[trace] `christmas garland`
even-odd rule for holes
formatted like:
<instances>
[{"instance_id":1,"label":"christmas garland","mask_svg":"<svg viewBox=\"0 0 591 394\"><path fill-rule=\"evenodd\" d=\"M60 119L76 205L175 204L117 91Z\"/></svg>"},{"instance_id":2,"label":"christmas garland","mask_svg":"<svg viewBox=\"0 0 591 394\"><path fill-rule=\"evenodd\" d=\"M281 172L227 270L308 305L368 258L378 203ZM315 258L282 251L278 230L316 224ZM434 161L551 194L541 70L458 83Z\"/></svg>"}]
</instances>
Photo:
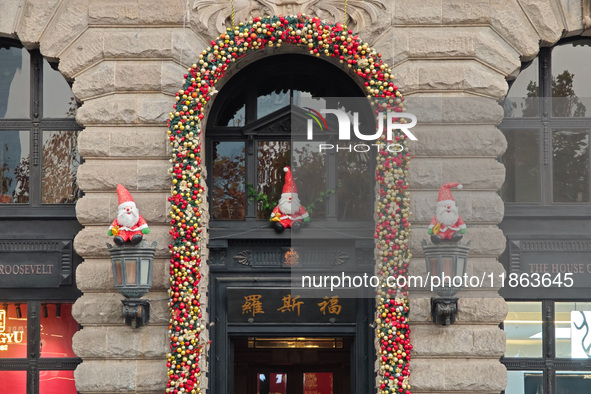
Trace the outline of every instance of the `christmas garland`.
<instances>
[{"instance_id":1,"label":"christmas garland","mask_svg":"<svg viewBox=\"0 0 591 394\"><path fill-rule=\"evenodd\" d=\"M394 111L401 112L403 99L393 82L393 76L379 54L340 24L336 25L303 15L257 18L229 29L200 54L198 63L188 69L183 87L176 95L174 110L170 115L168 135L173 150L171 174L173 184L170 199L171 233L173 240L170 246L170 352L167 356L168 376L167 393L201 393L199 360L204 354L204 344L200 339L200 333L206 329L202 318L199 292L202 230L205 225L201 210L204 194L201 166L202 121L216 84L225 74L230 64L250 51L267 47L279 47L284 44L296 45L308 48L311 55L335 58L353 70L364 82L368 96L376 112ZM410 257L407 244L410 231L408 219L409 201L406 181L409 157L406 153L391 153L384 149L378 154L376 179L379 189L377 208L376 240L377 270L384 285L378 290L376 329L380 348L378 354L381 364L379 375L380 392L410 394L408 381L410 353L408 318L409 309L406 289L387 288L385 278L405 275ZM405 147L407 138L402 132L396 132L395 141ZM389 143L383 136L381 143Z\"/></svg>"}]
</instances>

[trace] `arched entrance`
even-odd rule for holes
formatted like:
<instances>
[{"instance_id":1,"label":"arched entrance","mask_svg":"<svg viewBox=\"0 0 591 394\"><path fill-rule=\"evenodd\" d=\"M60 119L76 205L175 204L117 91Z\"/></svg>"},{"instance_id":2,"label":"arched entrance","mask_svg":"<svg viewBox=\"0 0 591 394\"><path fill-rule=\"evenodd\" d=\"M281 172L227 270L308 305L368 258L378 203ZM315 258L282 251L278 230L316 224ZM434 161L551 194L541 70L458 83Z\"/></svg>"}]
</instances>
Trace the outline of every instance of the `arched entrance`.
<instances>
[{"instance_id":1,"label":"arched entrance","mask_svg":"<svg viewBox=\"0 0 591 394\"><path fill-rule=\"evenodd\" d=\"M211 321L216 324L210 332L213 342L210 367L215 392L229 392L233 390L232 352L247 340L261 343L296 331L304 334L303 341L314 341L318 338L354 343L350 352L350 392L365 392L373 389L373 350L369 325L375 320L370 298L349 300L349 316L340 320L333 318L298 322L281 320L290 329L286 331L268 314L269 321L243 321L251 290L247 285L258 284L256 292L269 291L268 297L286 298L281 292L289 284L281 276L284 252L282 243L290 236L268 237L272 233L242 237L234 230L258 219L259 205L247 203L247 181L243 181L245 212L240 211L240 204L217 209L213 194L209 213L223 220L241 220L238 226L228 225L219 231L233 232L213 237L213 224L209 237L210 264L203 268L199 247L204 228L205 189L200 170L209 163L208 173L215 179L215 161L222 151L232 155L237 170L244 166L244 177L253 179L264 161L258 159L258 147L265 143L265 126L280 135L281 110L257 115L258 102L250 106L245 102L242 116L240 99L228 100L228 111L220 110L223 128L239 127L235 134L216 135L213 127L206 132L212 132L209 146L203 146L202 122L208 111L208 102L218 93L216 88L232 62L255 49L295 45L316 56L326 56L337 61L363 81L361 95L367 95L376 111L402 111L402 99L393 82L393 77L378 54L339 24L332 25L314 18L299 15L295 17L257 18L220 36L189 71L184 88L178 92L175 110L171 115L169 134L174 153L172 202L171 287L171 345L169 391L174 392L180 388L191 389L197 385L199 369L194 365L205 348L198 338L206 325L196 323L203 317L198 284L203 272L211 272L209 293ZM409 199L406 190L407 152L379 154L376 159L376 172L370 175L378 184L379 198L388 202L378 205L378 214L383 218L366 238L362 236L347 245L348 251L336 251L332 259L342 265L352 255L351 266L364 253L365 269L374 269L373 252L376 240L381 253L386 252L379 265L378 277L405 275L409 257L407 244ZM383 378L379 382L382 389L408 392L409 329L407 323L408 303L404 289L378 289L378 313L385 318L377 320L377 334L380 339ZM279 91L272 85L267 93L282 96L290 102L297 98L294 92L302 90L297 86L282 87L283 81L278 81ZM338 196L331 196L326 204L326 220L338 219ZM405 136L400 133L395 140L404 145ZM224 143L240 143L244 146L233 146L219 147ZM254 57L239 59L241 67ZM391 334L394 324L397 337L395 344ZM214 182L209 185L213 193L218 186ZM283 147L285 153L293 151L293 147ZM216 120L215 105L210 115ZM253 229L244 228L242 234L250 233ZM255 202L260 192L255 189ZM283 312L280 305L275 311ZM334 76L329 71L327 79ZM201 154L205 148L205 160ZM245 157L240 159L242 149Z\"/></svg>"}]
</instances>

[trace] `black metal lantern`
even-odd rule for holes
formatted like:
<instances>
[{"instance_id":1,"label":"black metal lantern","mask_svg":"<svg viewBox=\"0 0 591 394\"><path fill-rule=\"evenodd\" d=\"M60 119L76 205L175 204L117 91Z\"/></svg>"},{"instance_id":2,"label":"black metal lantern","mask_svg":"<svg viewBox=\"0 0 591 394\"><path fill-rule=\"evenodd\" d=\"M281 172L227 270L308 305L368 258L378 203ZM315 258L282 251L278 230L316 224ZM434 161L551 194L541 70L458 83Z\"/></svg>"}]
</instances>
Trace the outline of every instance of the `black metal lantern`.
<instances>
[{"instance_id":1,"label":"black metal lantern","mask_svg":"<svg viewBox=\"0 0 591 394\"><path fill-rule=\"evenodd\" d=\"M465 285L466 281L465 276L470 243L465 245L449 242L443 242L439 244L428 245L424 241L422 245L425 256L427 273L432 278L440 278L437 280L431 279L429 283L438 284L433 289L439 297L431 299L431 313L433 322L444 325L448 325L453 324L458 310L457 301L459 299L452 297Z\"/></svg>"},{"instance_id":2,"label":"black metal lantern","mask_svg":"<svg viewBox=\"0 0 591 394\"><path fill-rule=\"evenodd\" d=\"M149 314L150 306L147 300L139 299L150 291L152 284L154 254L157 243L153 242L149 247L146 242L142 241L139 245L125 244L118 246L113 246L107 243L107 246L111 255L114 284L119 293L126 298L122 300L123 306L123 313L125 317L125 323L133 327L140 327L149 322Z\"/></svg>"}]
</instances>

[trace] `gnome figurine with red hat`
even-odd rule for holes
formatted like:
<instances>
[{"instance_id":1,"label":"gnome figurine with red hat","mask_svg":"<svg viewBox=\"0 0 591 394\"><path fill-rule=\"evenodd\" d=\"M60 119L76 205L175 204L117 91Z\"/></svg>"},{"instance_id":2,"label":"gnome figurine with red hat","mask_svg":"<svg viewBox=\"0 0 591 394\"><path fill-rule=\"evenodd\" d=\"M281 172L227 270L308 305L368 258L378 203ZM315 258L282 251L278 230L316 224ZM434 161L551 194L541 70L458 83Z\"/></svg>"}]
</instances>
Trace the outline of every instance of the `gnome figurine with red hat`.
<instances>
[{"instance_id":1,"label":"gnome figurine with red hat","mask_svg":"<svg viewBox=\"0 0 591 394\"><path fill-rule=\"evenodd\" d=\"M439 191L438 200L436 207L436 213L431 222L427 233L431 235L431 241L435 244L441 243L445 238L455 242L459 241L466 232L466 226L462 218L459 216L458 209L451 193L451 188L456 187L462 189L462 185L454 182L450 182L442 185Z\"/></svg>"},{"instance_id":2,"label":"gnome figurine with red hat","mask_svg":"<svg viewBox=\"0 0 591 394\"><path fill-rule=\"evenodd\" d=\"M118 245L122 246L125 242L129 242L134 245L141 242L143 238L143 234L148 234L150 230L144 218L140 215L135 203L130 193L122 184L117 185L118 203L118 212L117 217L112 223L108 231L108 236L114 236L114 242Z\"/></svg>"},{"instance_id":3,"label":"gnome figurine with red hat","mask_svg":"<svg viewBox=\"0 0 591 394\"><path fill-rule=\"evenodd\" d=\"M285 181L280 200L271 215L270 221L272 222L276 232L281 233L287 228L292 228L293 231L298 231L301 227L302 221L306 223L310 221L309 215L306 210L301 204L298 195L296 186L293 180L291 169L288 167L283 167L286 174Z\"/></svg>"}]
</instances>

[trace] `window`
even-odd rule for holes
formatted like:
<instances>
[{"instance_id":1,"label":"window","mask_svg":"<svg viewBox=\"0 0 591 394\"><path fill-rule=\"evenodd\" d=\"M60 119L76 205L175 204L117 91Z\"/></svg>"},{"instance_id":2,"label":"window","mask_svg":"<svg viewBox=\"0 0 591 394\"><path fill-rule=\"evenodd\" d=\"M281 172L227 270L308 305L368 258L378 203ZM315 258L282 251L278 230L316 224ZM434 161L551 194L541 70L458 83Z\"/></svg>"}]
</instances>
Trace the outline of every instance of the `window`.
<instances>
[{"instance_id":1,"label":"window","mask_svg":"<svg viewBox=\"0 0 591 394\"><path fill-rule=\"evenodd\" d=\"M502 361L508 368L507 394L543 394L591 392L591 295L588 284L591 273L589 250L591 187L590 176L591 90L589 65L591 61L591 40L565 40L553 48L542 48L538 57L524 67L520 75L513 83L504 104L505 117L500 127L507 139L508 148L502 159L507 171L502 193L505 204L505 216L501 226L508 240L508 247L501 259L509 276L524 279L512 288L507 280L500 293L508 299L509 312L503 325L507 339L506 351ZM534 279L546 277L547 285L528 283L527 278ZM574 285L567 286L560 283L568 276L572 277Z\"/></svg>"},{"instance_id":2,"label":"window","mask_svg":"<svg viewBox=\"0 0 591 394\"><path fill-rule=\"evenodd\" d=\"M319 151L319 143L330 141L335 144L335 136L326 135L321 141L308 141L304 134L300 140L291 130L292 117L303 115L302 104L303 100L320 100L325 105L343 105L338 103L326 103L326 97L364 97L363 92L348 74L327 61L300 55L278 55L251 64L225 84L216 98L209 116L206 129L209 176L209 196L212 218L211 227L267 227L270 214L282 191L285 166L291 166L300 199L314 221L331 221L350 222L370 219L373 200L371 193L373 159L370 153L365 154L342 149L336 155Z\"/></svg>"},{"instance_id":3,"label":"window","mask_svg":"<svg viewBox=\"0 0 591 394\"><path fill-rule=\"evenodd\" d=\"M0 40L0 216L74 216L74 204L80 194L76 182L76 172L80 159L77 148L77 139L80 128L74 120L77 105L69 85L55 68L36 51L28 51L11 42Z\"/></svg>"},{"instance_id":4,"label":"window","mask_svg":"<svg viewBox=\"0 0 591 394\"><path fill-rule=\"evenodd\" d=\"M508 369L508 383L505 393L510 394L527 394L582 393L591 391L591 301L570 301L560 302L549 300L529 302L508 302L509 312L504 324L507 340L506 352L502 360Z\"/></svg>"},{"instance_id":5,"label":"window","mask_svg":"<svg viewBox=\"0 0 591 394\"><path fill-rule=\"evenodd\" d=\"M511 204L551 206L566 205L587 205L591 204L590 159L589 141L591 130L591 75L588 66L591 62L591 41L569 41L552 48L542 48L538 57L525 66L518 78L513 82L504 106L505 118L500 126L507 139L508 148L502 159L506 167L506 181L501 193L508 206L507 214L511 215L516 208L512 208Z\"/></svg>"},{"instance_id":6,"label":"window","mask_svg":"<svg viewBox=\"0 0 591 394\"><path fill-rule=\"evenodd\" d=\"M18 394L52 393L69 394L76 394L73 371L80 361L75 355L72 349L72 337L79 327L71 314L72 304L68 303L12 302L0 303L0 375L3 391Z\"/></svg>"},{"instance_id":7,"label":"window","mask_svg":"<svg viewBox=\"0 0 591 394\"><path fill-rule=\"evenodd\" d=\"M38 51L27 51L17 42L1 38L0 43L0 216L3 224L0 228L0 347L0 391L21 394L76 394L73 371L80 362L72 350L72 337L79 327L71 315L72 303L81 294L75 287L75 270L81 259L73 251L73 237L81 227L75 219L74 204L80 195L76 182L76 172L80 159L77 148L77 139L80 128L74 120L77 105L69 85L53 64L44 59Z\"/></svg>"}]
</instances>

